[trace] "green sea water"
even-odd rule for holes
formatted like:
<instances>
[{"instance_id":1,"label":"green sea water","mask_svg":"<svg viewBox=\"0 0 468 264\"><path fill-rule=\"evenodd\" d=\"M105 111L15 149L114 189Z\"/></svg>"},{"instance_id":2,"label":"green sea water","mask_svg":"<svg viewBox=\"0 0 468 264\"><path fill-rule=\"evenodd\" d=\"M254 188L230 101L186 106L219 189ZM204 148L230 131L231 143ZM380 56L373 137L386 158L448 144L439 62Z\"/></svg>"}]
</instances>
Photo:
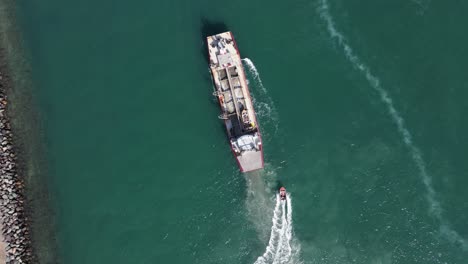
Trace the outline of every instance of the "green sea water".
<instances>
[{"instance_id":1,"label":"green sea water","mask_svg":"<svg viewBox=\"0 0 468 264\"><path fill-rule=\"evenodd\" d=\"M31 68L32 89L39 108L46 146L47 176L42 179L48 185L54 220L53 229L57 239L57 259L61 263L254 263L267 249L271 232L276 188L283 184L291 194L292 237L286 239L293 250L281 260L286 263L467 263L468 209L466 151L468 147L467 102L468 36L465 32L467 4L462 1L409 0L347 1L342 0L284 1L114 1L20 0L17 7L17 20ZM266 170L244 175L240 173L230 152L216 103L211 96L212 86L205 54L204 34L223 29L231 30L236 38L247 72L264 140ZM42 263L50 263L52 254L45 254Z\"/></svg>"}]
</instances>

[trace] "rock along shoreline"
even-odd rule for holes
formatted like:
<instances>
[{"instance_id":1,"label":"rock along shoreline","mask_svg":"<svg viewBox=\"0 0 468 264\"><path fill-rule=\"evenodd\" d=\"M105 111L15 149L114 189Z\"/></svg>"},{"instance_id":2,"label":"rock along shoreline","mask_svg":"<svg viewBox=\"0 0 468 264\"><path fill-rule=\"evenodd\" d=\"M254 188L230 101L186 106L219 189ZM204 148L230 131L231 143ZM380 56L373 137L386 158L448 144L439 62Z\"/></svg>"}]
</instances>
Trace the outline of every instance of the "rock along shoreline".
<instances>
[{"instance_id":1,"label":"rock along shoreline","mask_svg":"<svg viewBox=\"0 0 468 264\"><path fill-rule=\"evenodd\" d=\"M11 83L5 65L5 61L0 61L0 212L2 232L5 244L5 260L7 264L28 263L36 263L36 259L33 253L31 243L30 220L27 213L25 201L25 192L24 175L22 175L17 163L18 161L16 150L13 140L14 139L8 116L8 104L7 91L10 87ZM1 55L0 60L5 59Z\"/></svg>"}]
</instances>

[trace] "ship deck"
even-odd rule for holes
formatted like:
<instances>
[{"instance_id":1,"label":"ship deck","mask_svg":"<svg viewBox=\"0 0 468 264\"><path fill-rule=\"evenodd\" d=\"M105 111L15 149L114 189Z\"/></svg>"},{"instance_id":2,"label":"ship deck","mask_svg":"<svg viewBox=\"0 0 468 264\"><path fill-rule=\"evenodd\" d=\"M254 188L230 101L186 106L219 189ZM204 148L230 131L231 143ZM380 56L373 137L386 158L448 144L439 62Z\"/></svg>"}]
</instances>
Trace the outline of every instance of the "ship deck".
<instances>
[{"instance_id":1,"label":"ship deck","mask_svg":"<svg viewBox=\"0 0 468 264\"><path fill-rule=\"evenodd\" d=\"M230 137L237 137L252 131L243 131L242 109L239 109L239 105L243 105L248 115L248 120L256 126L257 123L253 106L247 84L245 73L243 68L242 61L230 32L226 32L215 35L223 38L227 42L223 47L224 54L221 53L219 48L210 46L215 41L214 36L207 37L209 46L210 60L211 69L214 81L218 91L222 93L226 109L228 113L227 118L228 133Z\"/></svg>"},{"instance_id":2,"label":"ship deck","mask_svg":"<svg viewBox=\"0 0 468 264\"><path fill-rule=\"evenodd\" d=\"M261 151L246 151L241 155L236 157L239 164L243 172L247 172L263 168L263 159Z\"/></svg>"},{"instance_id":3,"label":"ship deck","mask_svg":"<svg viewBox=\"0 0 468 264\"><path fill-rule=\"evenodd\" d=\"M217 95L222 111L221 118L224 119L232 150L240 167L241 171L246 172L263 168L263 154L261 138L253 106L253 103L249 92L244 69L242 63L234 38L230 32L226 32L207 37L210 61L210 67L215 87L214 95Z\"/></svg>"}]
</instances>

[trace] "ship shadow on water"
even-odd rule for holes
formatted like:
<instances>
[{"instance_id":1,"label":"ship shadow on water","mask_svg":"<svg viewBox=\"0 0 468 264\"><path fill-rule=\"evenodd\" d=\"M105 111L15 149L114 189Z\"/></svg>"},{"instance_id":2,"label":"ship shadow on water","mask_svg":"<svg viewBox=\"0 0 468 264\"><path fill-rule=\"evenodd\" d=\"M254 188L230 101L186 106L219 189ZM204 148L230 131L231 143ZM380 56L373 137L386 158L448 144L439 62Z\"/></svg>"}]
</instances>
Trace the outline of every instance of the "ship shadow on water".
<instances>
[{"instance_id":1,"label":"ship shadow on water","mask_svg":"<svg viewBox=\"0 0 468 264\"><path fill-rule=\"evenodd\" d=\"M224 32L229 31L228 27L227 26L224 22L218 21L213 21L203 17L200 22L200 36L202 41L202 45L200 49L202 55L206 62L208 67L209 61L209 57L207 45L208 45L207 40L206 38L209 36Z\"/></svg>"}]
</instances>

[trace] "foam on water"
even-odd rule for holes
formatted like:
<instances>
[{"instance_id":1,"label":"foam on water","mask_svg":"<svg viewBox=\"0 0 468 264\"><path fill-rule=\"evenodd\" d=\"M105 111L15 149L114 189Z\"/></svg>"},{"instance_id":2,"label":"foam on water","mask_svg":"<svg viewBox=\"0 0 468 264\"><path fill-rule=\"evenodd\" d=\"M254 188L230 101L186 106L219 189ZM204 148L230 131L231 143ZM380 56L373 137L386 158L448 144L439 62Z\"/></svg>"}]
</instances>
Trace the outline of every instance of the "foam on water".
<instances>
[{"instance_id":1,"label":"foam on water","mask_svg":"<svg viewBox=\"0 0 468 264\"><path fill-rule=\"evenodd\" d=\"M285 235L286 233L286 229L288 224L286 220L286 204L283 202L281 202L282 213L281 216L281 228L279 231L279 239L276 250L273 263L277 263L282 257L283 249L285 243L287 243Z\"/></svg>"},{"instance_id":2,"label":"foam on water","mask_svg":"<svg viewBox=\"0 0 468 264\"><path fill-rule=\"evenodd\" d=\"M264 254L260 257L258 259L256 263L265 263L265 261L271 259L275 254L275 245L279 242L277 242L279 238L279 231L281 228L281 221L280 223L282 209L279 195L277 195L276 198L276 202L272 219L272 225L269 242Z\"/></svg>"},{"instance_id":3,"label":"foam on water","mask_svg":"<svg viewBox=\"0 0 468 264\"><path fill-rule=\"evenodd\" d=\"M450 226L447 221L442 215L442 210L439 201L437 201L435 192L432 183L432 179L428 173L420 150L413 142L412 135L404 124L404 120L394 106L393 102L387 91L383 88L378 78L373 75L369 67L363 63L360 58L356 55L351 47L347 42L343 34L336 29L334 20L330 14L328 0L321 0L319 9L320 15L326 23L327 29L332 39L336 41L343 50L346 58L352 63L355 68L362 72L373 89L377 91L380 96L381 101L385 104L390 115L397 127L397 129L402 138L404 143L408 147L413 160L419 172L419 175L426 189L426 198L429 204L429 213L439 221L440 225L439 232L445 237L452 242L459 244L464 250L468 250L468 243L454 230Z\"/></svg>"},{"instance_id":4,"label":"foam on water","mask_svg":"<svg viewBox=\"0 0 468 264\"><path fill-rule=\"evenodd\" d=\"M275 264L292 263L301 263L299 256L300 247L298 242L293 239L292 232L292 209L293 211L290 194L288 195L286 201L282 201L277 193L276 198L276 202L272 219L271 232L269 242L263 255L256 260L255 264L262 264L271 263Z\"/></svg>"},{"instance_id":5,"label":"foam on water","mask_svg":"<svg viewBox=\"0 0 468 264\"><path fill-rule=\"evenodd\" d=\"M252 60L248 58L244 58L243 61L247 67L248 71L252 77L255 82L255 87L261 88L255 91L251 90L251 92L257 92L257 96L253 96L252 99L255 109L257 115L261 122L266 125L274 127L274 133L276 134L278 130L278 125L279 121L278 114L276 108L272 99L269 95L267 90L263 83L259 73L255 65Z\"/></svg>"},{"instance_id":6,"label":"foam on water","mask_svg":"<svg viewBox=\"0 0 468 264\"><path fill-rule=\"evenodd\" d=\"M247 64L249 70L252 74L255 80L259 83L260 87L265 95L266 93L267 95L267 91L263 84L262 80L261 79L258 71L256 67L252 61L248 58L243 58L245 59L241 59Z\"/></svg>"},{"instance_id":7,"label":"foam on water","mask_svg":"<svg viewBox=\"0 0 468 264\"><path fill-rule=\"evenodd\" d=\"M270 220L273 213L270 208L276 203L272 199L272 185L274 184L276 175L274 171L268 174L270 165L266 164L266 165L264 170L251 172L244 174L247 186L246 209L249 217L257 232L259 239L263 241L267 239L270 233Z\"/></svg>"},{"instance_id":8,"label":"foam on water","mask_svg":"<svg viewBox=\"0 0 468 264\"><path fill-rule=\"evenodd\" d=\"M247 208L250 216L259 233L261 240L266 239L265 235L270 231L269 241L264 253L256 260L255 264L278 263L301 263L300 258L300 246L297 240L293 239L292 232L292 206L289 194L286 202L281 200L277 193L276 200L272 214L270 200L272 186L267 185L275 185L276 181L272 184L267 184L276 177L276 169L270 170L268 164L263 171L246 174L246 179L248 187ZM254 63L248 58L241 59L245 64L251 77L254 81L254 85L250 85L251 92L256 93L252 98L255 107L256 113L262 124L274 128L274 133L277 134L279 120L275 105L263 83L259 73ZM270 221L265 219L265 217L271 217ZM260 89L252 89L256 87Z\"/></svg>"},{"instance_id":9,"label":"foam on water","mask_svg":"<svg viewBox=\"0 0 468 264\"><path fill-rule=\"evenodd\" d=\"M293 243L292 238L293 240L292 233L292 204L291 197L288 195L286 202L287 204L287 215L286 219L287 223L287 227L285 233L286 238L285 240L286 242L284 246L284 254L282 259L281 257L281 263L285 263L293 256L292 254L294 253L294 256L297 256L296 252L299 252L297 251L293 252L292 246L291 243Z\"/></svg>"},{"instance_id":10,"label":"foam on water","mask_svg":"<svg viewBox=\"0 0 468 264\"><path fill-rule=\"evenodd\" d=\"M431 0L412 0L410 1L418 7L417 14L422 15L426 14L425 13L428 9L431 3Z\"/></svg>"}]
</instances>

